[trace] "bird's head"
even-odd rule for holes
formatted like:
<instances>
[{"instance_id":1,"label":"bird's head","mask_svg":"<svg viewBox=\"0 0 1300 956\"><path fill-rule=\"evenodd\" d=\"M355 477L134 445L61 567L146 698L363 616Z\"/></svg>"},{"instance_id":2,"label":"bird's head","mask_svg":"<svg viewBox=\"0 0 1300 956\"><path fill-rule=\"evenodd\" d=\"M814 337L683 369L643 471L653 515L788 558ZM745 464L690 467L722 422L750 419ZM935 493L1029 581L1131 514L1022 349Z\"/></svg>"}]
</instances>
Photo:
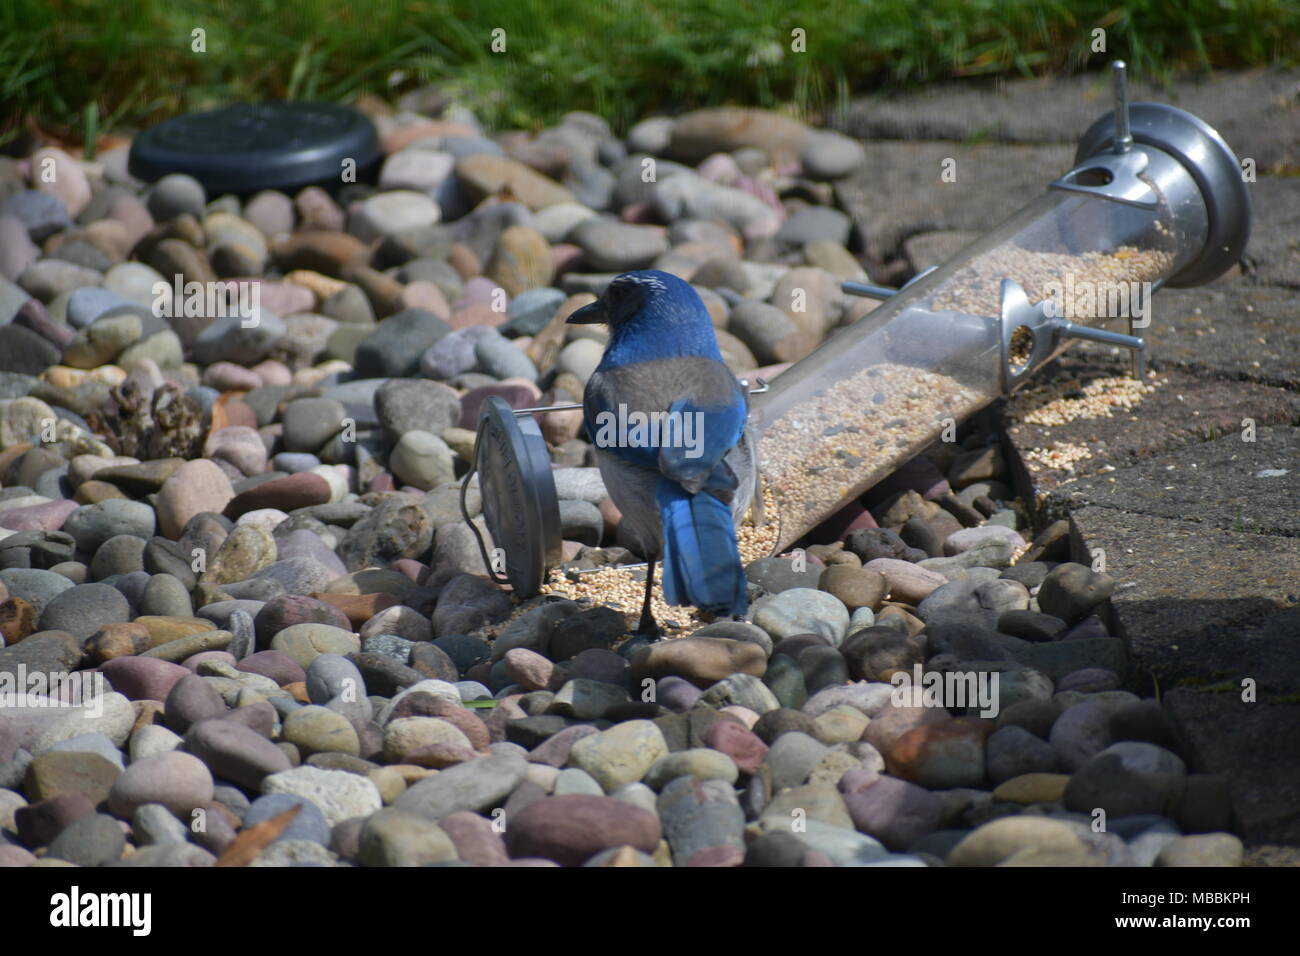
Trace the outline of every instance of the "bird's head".
<instances>
[{"instance_id":1,"label":"bird's head","mask_svg":"<svg viewBox=\"0 0 1300 956\"><path fill-rule=\"evenodd\" d=\"M674 275L658 270L642 270L620 274L611 281L597 300L577 310L566 319L567 324L607 324L614 333L641 320L652 322L661 329L671 324L680 325L702 321L707 325L711 324L706 310L696 291L685 281Z\"/></svg>"}]
</instances>

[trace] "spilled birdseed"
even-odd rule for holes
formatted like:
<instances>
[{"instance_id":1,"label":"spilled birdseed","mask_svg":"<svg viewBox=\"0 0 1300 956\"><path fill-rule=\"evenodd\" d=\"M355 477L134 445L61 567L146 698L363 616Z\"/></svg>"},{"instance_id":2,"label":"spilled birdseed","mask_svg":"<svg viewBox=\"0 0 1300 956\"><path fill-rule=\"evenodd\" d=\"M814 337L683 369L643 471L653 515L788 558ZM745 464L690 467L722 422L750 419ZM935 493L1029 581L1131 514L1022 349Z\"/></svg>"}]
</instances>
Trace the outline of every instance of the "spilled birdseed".
<instances>
[{"instance_id":1,"label":"spilled birdseed","mask_svg":"<svg viewBox=\"0 0 1300 956\"><path fill-rule=\"evenodd\" d=\"M1066 442L1059 442L1047 447L1031 449L1023 454L1026 460L1048 468L1073 474L1076 463L1091 458L1091 452L1085 444Z\"/></svg>"},{"instance_id":2,"label":"spilled birdseed","mask_svg":"<svg viewBox=\"0 0 1300 956\"><path fill-rule=\"evenodd\" d=\"M627 570L611 567L593 571L571 578L561 569L552 570L541 590L543 594L555 595L573 600L585 606L607 606L623 613L631 630L639 623L644 593L644 568ZM664 601L658 569L651 602L652 611L663 632L670 637L685 636L711 621L694 608L670 605ZM737 541L742 565L770 555L776 543L776 526L771 522L758 526L752 523L752 510L737 526ZM764 513L769 513L776 505L775 493L768 487L763 491Z\"/></svg>"},{"instance_id":3,"label":"spilled birdseed","mask_svg":"<svg viewBox=\"0 0 1300 956\"><path fill-rule=\"evenodd\" d=\"M1116 412L1131 413L1151 394L1167 383L1167 377L1150 372L1144 382L1128 376L1101 376L1085 383L1074 378L1029 385L1015 394L1007 405L1004 420L1011 429L1023 424L1045 427L1065 426L1073 422L1113 417ZM1084 443L1060 441L1029 449L1024 453L1025 461L1072 476L1078 464L1092 457L1092 450Z\"/></svg>"},{"instance_id":4,"label":"spilled birdseed","mask_svg":"<svg viewBox=\"0 0 1300 956\"><path fill-rule=\"evenodd\" d=\"M1095 378L1085 384L1077 378L1028 385L1019 391L1008 404L1005 418L1008 425L1025 424L1044 426L1060 426L1079 420L1113 417L1115 411L1132 412L1145 398L1167 383L1167 377L1150 372L1143 382L1128 376L1111 376Z\"/></svg>"}]
</instances>

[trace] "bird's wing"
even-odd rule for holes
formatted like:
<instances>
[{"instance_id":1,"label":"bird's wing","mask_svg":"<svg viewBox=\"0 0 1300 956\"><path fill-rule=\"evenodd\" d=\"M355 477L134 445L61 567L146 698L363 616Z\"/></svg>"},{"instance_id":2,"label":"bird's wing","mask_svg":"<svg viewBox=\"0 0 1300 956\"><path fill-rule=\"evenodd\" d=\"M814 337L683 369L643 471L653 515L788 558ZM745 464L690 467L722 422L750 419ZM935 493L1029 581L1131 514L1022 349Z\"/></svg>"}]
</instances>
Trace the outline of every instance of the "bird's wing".
<instances>
[{"instance_id":1,"label":"bird's wing","mask_svg":"<svg viewBox=\"0 0 1300 956\"><path fill-rule=\"evenodd\" d=\"M680 398L671 405L670 411L681 424L684 441L664 444L659 453L659 471L693 493L706 490L719 494L729 501L738 485L737 476L724 458L735 446L743 433L747 412L743 398L738 404L702 403L690 398Z\"/></svg>"},{"instance_id":2,"label":"bird's wing","mask_svg":"<svg viewBox=\"0 0 1300 956\"><path fill-rule=\"evenodd\" d=\"M724 363L704 357L686 356L635 363L597 370L588 381L584 398L586 428L593 443L619 458L660 472L694 493L706 489L724 494L728 501L737 485L736 476L724 459L742 438L748 411L746 395ZM657 442L611 446L608 431L602 437L600 425L635 412L659 416L662 427Z\"/></svg>"}]
</instances>

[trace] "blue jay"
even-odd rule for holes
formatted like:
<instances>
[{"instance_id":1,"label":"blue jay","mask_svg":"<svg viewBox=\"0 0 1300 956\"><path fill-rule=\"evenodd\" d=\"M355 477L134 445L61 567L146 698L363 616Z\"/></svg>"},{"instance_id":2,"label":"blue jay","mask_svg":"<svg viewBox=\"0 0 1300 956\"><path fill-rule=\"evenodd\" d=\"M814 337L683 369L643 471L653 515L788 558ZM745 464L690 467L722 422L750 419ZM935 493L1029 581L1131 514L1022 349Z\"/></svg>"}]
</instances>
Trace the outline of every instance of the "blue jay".
<instances>
[{"instance_id":1,"label":"blue jay","mask_svg":"<svg viewBox=\"0 0 1300 956\"><path fill-rule=\"evenodd\" d=\"M672 605L692 604L706 612L743 615L747 608L747 584L737 547L735 523L748 507L756 485L754 446L746 431L748 395L722 361L710 317L701 299L686 281L659 270L627 272L614 278L597 301L577 310L566 320L570 324L607 324L609 337L603 357L585 387L584 420L605 485L648 561L645 597L637 634L660 636L650 607L656 559L662 562L665 599ZM642 421L660 421L664 427L637 432L638 412Z\"/></svg>"}]
</instances>

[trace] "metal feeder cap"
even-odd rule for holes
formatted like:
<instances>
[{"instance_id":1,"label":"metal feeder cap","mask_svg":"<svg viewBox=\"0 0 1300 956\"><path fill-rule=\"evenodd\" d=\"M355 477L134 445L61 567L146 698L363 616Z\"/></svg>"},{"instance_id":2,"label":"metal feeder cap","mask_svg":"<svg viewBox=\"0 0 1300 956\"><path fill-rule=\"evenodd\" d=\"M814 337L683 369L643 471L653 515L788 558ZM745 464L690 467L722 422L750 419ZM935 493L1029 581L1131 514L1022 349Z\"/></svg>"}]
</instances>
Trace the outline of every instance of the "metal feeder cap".
<instances>
[{"instance_id":1,"label":"metal feeder cap","mask_svg":"<svg viewBox=\"0 0 1300 956\"><path fill-rule=\"evenodd\" d=\"M1194 179L1205 204L1208 227L1207 238L1200 255L1164 284L1172 287L1186 287L1204 284L1220 276L1241 258L1249 238L1252 212L1249 194L1238 159L1218 132L1196 116L1170 105L1143 102L1129 105L1129 113L1133 142L1160 150L1177 160ZM1081 137L1076 153L1076 166L1103 152L1114 150L1115 118L1108 113L1096 121Z\"/></svg>"}]
</instances>

